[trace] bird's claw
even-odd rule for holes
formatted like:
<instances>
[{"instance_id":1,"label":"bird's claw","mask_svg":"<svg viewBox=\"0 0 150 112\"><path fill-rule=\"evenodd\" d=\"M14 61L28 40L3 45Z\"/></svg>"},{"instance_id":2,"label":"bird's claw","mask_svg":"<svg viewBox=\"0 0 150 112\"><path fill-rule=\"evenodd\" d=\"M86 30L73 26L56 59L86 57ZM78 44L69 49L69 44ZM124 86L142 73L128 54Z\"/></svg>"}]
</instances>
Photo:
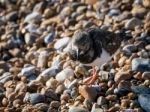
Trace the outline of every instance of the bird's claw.
<instances>
[{"instance_id":1,"label":"bird's claw","mask_svg":"<svg viewBox=\"0 0 150 112\"><path fill-rule=\"evenodd\" d=\"M86 85L91 86L96 80L98 76L98 74L95 67L93 67L93 72L91 77L88 77L88 78L85 83Z\"/></svg>"}]
</instances>

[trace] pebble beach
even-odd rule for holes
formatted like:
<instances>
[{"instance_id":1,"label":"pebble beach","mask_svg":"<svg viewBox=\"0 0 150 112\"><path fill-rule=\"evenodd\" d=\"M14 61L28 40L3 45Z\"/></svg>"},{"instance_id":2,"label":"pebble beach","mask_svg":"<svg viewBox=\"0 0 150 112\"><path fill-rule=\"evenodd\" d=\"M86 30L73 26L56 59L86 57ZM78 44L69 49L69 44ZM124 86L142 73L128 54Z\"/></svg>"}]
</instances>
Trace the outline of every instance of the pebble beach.
<instances>
[{"instance_id":1,"label":"pebble beach","mask_svg":"<svg viewBox=\"0 0 150 112\"><path fill-rule=\"evenodd\" d=\"M150 0L0 0L0 112L150 112ZM92 67L85 66L70 59L67 53L69 44L75 31L79 29L87 29L90 28L97 28L111 32L118 33L124 30L127 37L132 37L121 46L121 51L115 54L110 62L107 62L98 69L98 77L94 84L90 86L85 85L84 83L92 73Z\"/></svg>"}]
</instances>

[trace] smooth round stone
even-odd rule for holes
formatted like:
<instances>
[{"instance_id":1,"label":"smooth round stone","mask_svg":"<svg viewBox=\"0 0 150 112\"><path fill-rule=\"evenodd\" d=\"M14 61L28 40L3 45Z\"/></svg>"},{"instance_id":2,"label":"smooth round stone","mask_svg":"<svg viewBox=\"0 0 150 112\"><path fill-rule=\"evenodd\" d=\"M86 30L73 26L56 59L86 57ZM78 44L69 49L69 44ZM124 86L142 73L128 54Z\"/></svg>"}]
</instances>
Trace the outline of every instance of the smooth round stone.
<instances>
[{"instance_id":1,"label":"smooth round stone","mask_svg":"<svg viewBox=\"0 0 150 112\"><path fill-rule=\"evenodd\" d=\"M100 71L99 74L102 79L102 80L107 81L109 80L109 72L104 71Z\"/></svg>"},{"instance_id":2,"label":"smooth round stone","mask_svg":"<svg viewBox=\"0 0 150 112\"><path fill-rule=\"evenodd\" d=\"M70 8L72 7L67 6L61 10L60 15L63 19L64 18L67 16L71 16L72 9Z\"/></svg>"},{"instance_id":3,"label":"smooth round stone","mask_svg":"<svg viewBox=\"0 0 150 112\"><path fill-rule=\"evenodd\" d=\"M77 91L76 90L72 90L71 93L71 97L74 99L78 97L79 95Z\"/></svg>"},{"instance_id":4,"label":"smooth round stone","mask_svg":"<svg viewBox=\"0 0 150 112\"><path fill-rule=\"evenodd\" d=\"M111 9L108 14L108 16L112 16L110 17L114 16L118 16L120 14L120 10L116 9Z\"/></svg>"},{"instance_id":5,"label":"smooth round stone","mask_svg":"<svg viewBox=\"0 0 150 112\"><path fill-rule=\"evenodd\" d=\"M84 108L80 107L70 107L68 111L69 112L90 112Z\"/></svg>"},{"instance_id":6,"label":"smooth round stone","mask_svg":"<svg viewBox=\"0 0 150 112\"><path fill-rule=\"evenodd\" d=\"M99 108L99 107L95 102L92 107L92 108L91 112L103 112L103 109Z\"/></svg>"},{"instance_id":7,"label":"smooth round stone","mask_svg":"<svg viewBox=\"0 0 150 112\"><path fill-rule=\"evenodd\" d=\"M142 21L136 18L132 18L130 19L126 22L125 27L126 29L135 30L133 29L137 26L141 26L142 25Z\"/></svg>"},{"instance_id":8,"label":"smooth round stone","mask_svg":"<svg viewBox=\"0 0 150 112\"><path fill-rule=\"evenodd\" d=\"M41 21L42 15L40 13L36 12L32 12L31 14L27 15L24 21L25 22L29 23L33 21L31 20Z\"/></svg>"},{"instance_id":9,"label":"smooth round stone","mask_svg":"<svg viewBox=\"0 0 150 112\"><path fill-rule=\"evenodd\" d=\"M137 51L137 47L133 44L128 45L124 46L122 50L125 52L129 53L127 54Z\"/></svg>"},{"instance_id":10,"label":"smooth round stone","mask_svg":"<svg viewBox=\"0 0 150 112\"><path fill-rule=\"evenodd\" d=\"M134 58L132 61L132 71L140 71L141 72L150 71L150 60L149 59L139 58Z\"/></svg>"},{"instance_id":11,"label":"smooth round stone","mask_svg":"<svg viewBox=\"0 0 150 112\"><path fill-rule=\"evenodd\" d=\"M140 94L138 97L138 101L140 105L146 112L150 112L150 101L149 103L150 99L150 94Z\"/></svg>"},{"instance_id":12,"label":"smooth round stone","mask_svg":"<svg viewBox=\"0 0 150 112\"><path fill-rule=\"evenodd\" d=\"M122 80L126 80L131 78L132 76L132 74L128 72L120 72L122 71L119 72L115 74L115 79L114 77L115 82L120 82Z\"/></svg>"},{"instance_id":13,"label":"smooth round stone","mask_svg":"<svg viewBox=\"0 0 150 112\"><path fill-rule=\"evenodd\" d=\"M77 87L78 83L78 80L76 79L72 81L66 80L65 79L66 83L64 83L66 88L71 89L75 87ZM67 83L67 81L68 81L68 82Z\"/></svg>"},{"instance_id":14,"label":"smooth round stone","mask_svg":"<svg viewBox=\"0 0 150 112\"><path fill-rule=\"evenodd\" d=\"M130 82L126 81L122 81L118 84L118 88L114 89L114 93L120 96L126 95L130 90L130 86L131 86Z\"/></svg>"},{"instance_id":15,"label":"smooth round stone","mask_svg":"<svg viewBox=\"0 0 150 112\"><path fill-rule=\"evenodd\" d=\"M150 80L150 72L145 72L142 74L142 78L146 80L148 80L146 79Z\"/></svg>"},{"instance_id":16,"label":"smooth round stone","mask_svg":"<svg viewBox=\"0 0 150 112\"><path fill-rule=\"evenodd\" d=\"M147 12L146 8L142 7L138 5L135 5L132 10L131 12L133 15L134 16L141 18L143 18Z\"/></svg>"},{"instance_id":17,"label":"smooth round stone","mask_svg":"<svg viewBox=\"0 0 150 112\"><path fill-rule=\"evenodd\" d=\"M88 99L85 99L83 103L83 104L87 109L91 109L92 107L92 101Z\"/></svg>"},{"instance_id":18,"label":"smooth round stone","mask_svg":"<svg viewBox=\"0 0 150 112\"><path fill-rule=\"evenodd\" d=\"M26 67L21 70L21 75L28 77L28 76L32 75L35 71L36 67L35 69L35 66L28 66L30 67Z\"/></svg>"},{"instance_id":19,"label":"smooth round stone","mask_svg":"<svg viewBox=\"0 0 150 112\"><path fill-rule=\"evenodd\" d=\"M43 94L37 93L31 93L33 94L26 93L25 98L24 96L24 101L27 102L28 101L32 103L33 104L41 103L45 101L45 96Z\"/></svg>"},{"instance_id":20,"label":"smooth round stone","mask_svg":"<svg viewBox=\"0 0 150 112\"><path fill-rule=\"evenodd\" d=\"M51 78L46 82L46 86L49 88L56 89L57 85L58 85L58 81L55 79Z\"/></svg>"},{"instance_id":21,"label":"smooth round stone","mask_svg":"<svg viewBox=\"0 0 150 112\"><path fill-rule=\"evenodd\" d=\"M38 58L37 67L41 68L45 68L47 65L49 53L45 51L41 51L39 57Z\"/></svg>"},{"instance_id":22,"label":"smooth round stone","mask_svg":"<svg viewBox=\"0 0 150 112\"><path fill-rule=\"evenodd\" d=\"M57 87L55 91L56 94L62 94L65 88L65 86L64 85L61 85L57 86Z\"/></svg>"},{"instance_id":23,"label":"smooth round stone","mask_svg":"<svg viewBox=\"0 0 150 112\"><path fill-rule=\"evenodd\" d=\"M27 31L32 32L36 32L38 28L38 26L34 24L30 23L31 24L28 24L25 28Z\"/></svg>"},{"instance_id":24,"label":"smooth round stone","mask_svg":"<svg viewBox=\"0 0 150 112\"><path fill-rule=\"evenodd\" d=\"M52 32L48 34L44 39L45 44L49 44L50 43L54 40L55 36L55 32Z\"/></svg>"},{"instance_id":25,"label":"smooth round stone","mask_svg":"<svg viewBox=\"0 0 150 112\"><path fill-rule=\"evenodd\" d=\"M59 101L52 101L50 105L50 107L52 107L57 108L61 105Z\"/></svg>"},{"instance_id":26,"label":"smooth round stone","mask_svg":"<svg viewBox=\"0 0 150 112\"><path fill-rule=\"evenodd\" d=\"M49 105L45 103L38 103L34 105L34 107L43 112L47 112L47 111L49 107Z\"/></svg>"},{"instance_id":27,"label":"smooth round stone","mask_svg":"<svg viewBox=\"0 0 150 112\"><path fill-rule=\"evenodd\" d=\"M46 81L52 77L57 76L55 75L61 71L61 68L57 66L54 66L45 70L38 76L37 80L41 79L42 78Z\"/></svg>"},{"instance_id":28,"label":"smooth round stone","mask_svg":"<svg viewBox=\"0 0 150 112\"><path fill-rule=\"evenodd\" d=\"M18 15L17 11L13 11L9 13L8 13L5 18L5 20L10 21L16 21L18 17Z\"/></svg>"},{"instance_id":29,"label":"smooth round stone","mask_svg":"<svg viewBox=\"0 0 150 112\"><path fill-rule=\"evenodd\" d=\"M102 105L107 104L108 101L107 101L105 97L101 96L97 98L97 104L101 106Z\"/></svg>"},{"instance_id":30,"label":"smooth round stone","mask_svg":"<svg viewBox=\"0 0 150 112\"><path fill-rule=\"evenodd\" d=\"M69 68L66 68L60 72L56 75L56 80L60 81L61 82L65 81L63 80L70 78L68 77L73 77L74 75L74 71L73 70Z\"/></svg>"},{"instance_id":31,"label":"smooth round stone","mask_svg":"<svg viewBox=\"0 0 150 112\"><path fill-rule=\"evenodd\" d=\"M17 84L15 90L16 93L21 92L26 92L27 90L27 85L25 83L21 82Z\"/></svg>"},{"instance_id":32,"label":"smooth round stone","mask_svg":"<svg viewBox=\"0 0 150 112\"><path fill-rule=\"evenodd\" d=\"M36 35L32 33L26 33L24 39L25 37L25 43L28 45L33 45L33 44L37 38L37 35Z\"/></svg>"},{"instance_id":33,"label":"smooth round stone","mask_svg":"<svg viewBox=\"0 0 150 112\"><path fill-rule=\"evenodd\" d=\"M10 72L6 72L1 76L0 77L0 83L4 84L6 82L12 79L13 77L13 76Z\"/></svg>"},{"instance_id":34,"label":"smooth round stone","mask_svg":"<svg viewBox=\"0 0 150 112\"><path fill-rule=\"evenodd\" d=\"M94 101L97 95L97 92L95 88L94 87L80 86L79 87L79 93L86 99L90 99L88 100Z\"/></svg>"},{"instance_id":35,"label":"smooth round stone","mask_svg":"<svg viewBox=\"0 0 150 112\"><path fill-rule=\"evenodd\" d=\"M143 5L143 0L135 0L134 3L135 4L139 5Z\"/></svg>"},{"instance_id":36,"label":"smooth round stone","mask_svg":"<svg viewBox=\"0 0 150 112\"><path fill-rule=\"evenodd\" d=\"M139 94L150 94L150 88L149 88L142 86L131 86L131 89L134 93Z\"/></svg>"},{"instance_id":37,"label":"smooth round stone","mask_svg":"<svg viewBox=\"0 0 150 112\"><path fill-rule=\"evenodd\" d=\"M145 47L147 51L148 49L150 52L150 44Z\"/></svg>"},{"instance_id":38,"label":"smooth round stone","mask_svg":"<svg viewBox=\"0 0 150 112\"><path fill-rule=\"evenodd\" d=\"M70 38L68 37L63 37L62 39L56 40L58 41L54 44L54 48L58 50L62 49L70 42Z\"/></svg>"}]
</instances>

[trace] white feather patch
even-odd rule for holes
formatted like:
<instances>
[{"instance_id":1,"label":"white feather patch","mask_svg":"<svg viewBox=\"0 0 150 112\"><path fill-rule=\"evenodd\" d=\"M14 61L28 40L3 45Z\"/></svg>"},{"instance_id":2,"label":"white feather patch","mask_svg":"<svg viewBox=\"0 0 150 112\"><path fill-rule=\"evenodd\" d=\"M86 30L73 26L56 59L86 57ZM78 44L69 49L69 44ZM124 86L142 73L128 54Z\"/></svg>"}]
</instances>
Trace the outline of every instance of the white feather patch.
<instances>
[{"instance_id":1,"label":"white feather patch","mask_svg":"<svg viewBox=\"0 0 150 112\"><path fill-rule=\"evenodd\" d=\"M109 53L103 48L102 49L101 57L97 57L92 63L87 64L83 64L83 65L90 66L100 66L109 61L110 61L111 57Z\"/></svg>"}]
</instances>

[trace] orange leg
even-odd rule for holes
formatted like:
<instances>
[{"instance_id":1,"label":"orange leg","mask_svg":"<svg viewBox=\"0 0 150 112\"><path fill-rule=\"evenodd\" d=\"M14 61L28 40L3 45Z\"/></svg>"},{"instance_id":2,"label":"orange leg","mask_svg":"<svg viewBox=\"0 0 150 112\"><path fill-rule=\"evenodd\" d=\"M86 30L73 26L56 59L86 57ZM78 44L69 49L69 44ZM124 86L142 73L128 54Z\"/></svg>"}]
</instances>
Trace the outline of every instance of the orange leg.
<instances>
[{"instance_id":1,"label":"orange leg","mask_svg":"<svg viewBox=\"0 0 150 112\"><path fill-rule=\"evenodd\" d=\"M96 80L98 76L98 72L97 74L95 67L93 67L93 73L91 77L89 77L89 79L85 82L87 82L86 85L92 85Z\"/></svg>"}]
</instances>

